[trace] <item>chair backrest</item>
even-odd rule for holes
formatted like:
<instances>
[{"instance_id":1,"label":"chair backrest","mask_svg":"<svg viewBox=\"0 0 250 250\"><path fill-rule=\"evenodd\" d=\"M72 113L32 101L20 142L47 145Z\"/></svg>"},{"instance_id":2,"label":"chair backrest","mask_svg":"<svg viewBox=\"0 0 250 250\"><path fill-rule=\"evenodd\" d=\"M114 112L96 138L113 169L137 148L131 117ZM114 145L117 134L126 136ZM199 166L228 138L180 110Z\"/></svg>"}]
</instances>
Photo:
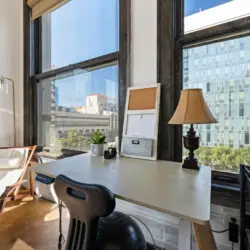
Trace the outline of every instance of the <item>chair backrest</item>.
<instances>
[{"instance_id":1,"label":"chair backrest","mask_svg":"<svg viewBox=\"0 0 250 250\"><path fill-rule=\"evenodd\" d=\"M36 148L36 146L29 146L25 147L0 147L0 169L10 169L27 168L35 152ZM1 164L3 165L1 168Z\"/></svg>"},{"instance_id":2,"label":"chair backrest","mask_svg":"<svg viewBox=\"0 0 250 250\"><path fill-rule=\"evenodd\" d=\"M95 250L95 243L97 235L99 217L107 216L113 212L115 207L115 198L113 194L106 187L99 185L95 185L79 183L72 180L62 175L56 177L54 186L56 194L61 201L65 204L69 211L70 215L70 221L68 234L66 246L66 249L83 250Z\"/></svg>"},{"instance_id":3,"label":"chair backrest","mask_svg":"<svg viewBox=\"0 0 250 250\"><path fill-rule=\"evenodd\" d=\"M242 250L246 249L246 239L247 237L246 232L246 228L250 228L250 216L246 214L246 201L249 200L250 196L250 167L243 164L241 164L240 167L240 233L241 237L240 248Z\"/></svg>"}]
</instances>

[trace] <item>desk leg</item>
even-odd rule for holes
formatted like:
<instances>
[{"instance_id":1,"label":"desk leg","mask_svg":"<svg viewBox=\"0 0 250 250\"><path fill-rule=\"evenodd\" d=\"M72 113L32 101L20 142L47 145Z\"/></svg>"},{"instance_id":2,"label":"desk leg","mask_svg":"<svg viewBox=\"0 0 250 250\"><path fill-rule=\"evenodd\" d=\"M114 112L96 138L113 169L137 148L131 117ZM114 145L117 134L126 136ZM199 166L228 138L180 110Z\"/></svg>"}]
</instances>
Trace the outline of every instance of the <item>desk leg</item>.
<instances>
[{"instance_id":1,"label":"desk leg","mask_svg":"<svg viewBox=\"0 0 250 250\"><path fill-rule=\"evenodd\" d=\"M181 219L180 218L179 225L179 231L178 246L178 250L191 250L191 245L192 225L189 221Z\"/></svg>"},{"instance_id":2,"label":"desk leg","mask_svg":"<svg viewBox=\"0 0 250 250\"><path fill-rule=\"evenodd\" d=\"M30 168L29 175L29 186L30 194L33 198L34 196L34 185L35 187L34 182L34 175L32 170Z\"/></svg>"},{"instance_id":3,"label":"desk leg","mask_svg":"<svg viewBox=\"0 0 250 250\"><path fill-rule=\"evenodd\" d=\"M198 224L193 222L196 239L196 240L198 247L199 250L215 250L217 249L214 237L212 231L210 223L208 222L207 224L203 225Z\"/></svg>"}]
</instances>

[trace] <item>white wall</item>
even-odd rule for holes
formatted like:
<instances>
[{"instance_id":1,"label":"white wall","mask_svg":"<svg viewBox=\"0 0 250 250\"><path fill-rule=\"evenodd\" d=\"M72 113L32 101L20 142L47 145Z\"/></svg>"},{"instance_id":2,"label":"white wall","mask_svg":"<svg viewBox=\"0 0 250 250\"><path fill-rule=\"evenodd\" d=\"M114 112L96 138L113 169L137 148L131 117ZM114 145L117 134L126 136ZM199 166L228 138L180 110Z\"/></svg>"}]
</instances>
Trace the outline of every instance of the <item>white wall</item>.
<instances>
[{"instance_id":1,"label":"white wall","mask_svg":"<svg viewBox=\"0 0 250 250\"><path fill-rule=\"evenodd\" d=\"M22 145L23 141L23 0L0 0L0 74L10 78L14 79L16 88L16 112L17 134L17 145ZM2 86L0 90L0 146L12 146L13 144L12 99L11 89L6 88Z\"/></svg>"},{"instance_id":2,"label":"white wall","mask_svg":"<svg viewBox=\"0 0 250 250\"><path fill-rule=\"evenodd\" d=\"M157 0L132 0L131 3L132 7L131 11L132 19L132 40L131 49L132 53L131 64L131 71L132 73L131 78L131 82L132 86L145 85L151 85L156 83L157 79L157 14Z\"/></svg>"}]
</instances>

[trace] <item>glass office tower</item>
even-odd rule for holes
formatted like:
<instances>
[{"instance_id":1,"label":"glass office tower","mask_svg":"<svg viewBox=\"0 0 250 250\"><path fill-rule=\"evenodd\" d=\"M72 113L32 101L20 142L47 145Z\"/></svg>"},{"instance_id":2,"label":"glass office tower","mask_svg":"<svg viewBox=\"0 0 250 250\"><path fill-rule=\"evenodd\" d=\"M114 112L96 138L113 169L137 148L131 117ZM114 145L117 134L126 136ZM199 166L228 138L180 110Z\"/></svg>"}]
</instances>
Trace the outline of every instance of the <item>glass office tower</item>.
<instances>
[{"instance_id":1,"label":"glass office tower","mask_svg":"<svg viewBox=\"0 0 250 250\"><path fill-rule=\"evenodd\" d=\"M241 148L249 146L250 142L250 62L250 36L237 38L200 46L184 49L183 54L183 88L202 88L204 96L212 112L217 119L219 123L208 125L195 125L196 130L201 138L201 147L214 147L222 145L234 148ZM186 133L187 127L185 127L184 134Z\"/></svg>"}]
</instances>

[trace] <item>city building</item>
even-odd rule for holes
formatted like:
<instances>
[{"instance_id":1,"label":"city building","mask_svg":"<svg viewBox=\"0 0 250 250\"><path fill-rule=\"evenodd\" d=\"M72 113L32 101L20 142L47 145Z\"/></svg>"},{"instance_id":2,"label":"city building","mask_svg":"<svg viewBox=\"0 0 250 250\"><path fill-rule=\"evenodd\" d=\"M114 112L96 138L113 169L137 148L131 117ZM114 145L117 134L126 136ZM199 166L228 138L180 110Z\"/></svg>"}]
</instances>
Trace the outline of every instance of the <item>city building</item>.
<instances>
[{"instance_id":1,"label":"city building","mask_svg":"<svg viewBox=\"0 0 250 250\"><path fill-rule=\"evenodd\" d=\"M43 91L39 97L43 100L38 103L42 104L40 107L40 112L42 113L41 120L38 125L39 126L40 138L42 145L48 145L52 147L62 147L60 139L67 138L70 131L74 130L79 136L83 136L89 138L92 136L93 132L98 131L105 134L108 142L116 141L114 137L118 135L118 113L116 109L116 105L110 101L108 97L102 94L92 94L87 96L85 106L77 107L70 107L58 106L58 88L55 83L60 84L60 80L54 81L53 80L49 83L44 83L42 87ZM81 150L88 150L85 144L82 146L74 146L75 150L77 148Z\"/></svg>"},{"instance_id":2,"label":"city building","mask_svg":"<svg viewBox=\"0 0 250 250\"><path fill-rule=\"evenodd\" d=\"M98 115L102 114L108 102L108 97L102 94L91 94L86 97L86 105L81 107L76 108L77 112L91 114L98 114Z\"/></svg>"},{"instance_id":3,"label":"city building","mask_svg":"<svg viewBox=\"0 0 250 250\"><path fill-rule=\"evenodd\" d=\"M249 138L250 130L250 36L246 36L200 46L184 49L183 54L183 88L202 88L206 100L212 112L218 120L218 124L204 125L195 125L197 132L201 138L201 146L206 147L212 147L222 145L238 148L249 146L250 142ZM233 1L228 3L194 14L185 18L186 29L186 33L201 29L242 16L245 12L240 1ZM243 2L244 8L247 3L250 9L250 3ZM184 134L186 133L187 127L184 127ZM229 10L235 9L234 13ZM221 15L214 15L219 12ZM230 19L228 18L229 14L230 12ZM215 23L216 18L218 19Z\"/></svg>"}]
</instances>

